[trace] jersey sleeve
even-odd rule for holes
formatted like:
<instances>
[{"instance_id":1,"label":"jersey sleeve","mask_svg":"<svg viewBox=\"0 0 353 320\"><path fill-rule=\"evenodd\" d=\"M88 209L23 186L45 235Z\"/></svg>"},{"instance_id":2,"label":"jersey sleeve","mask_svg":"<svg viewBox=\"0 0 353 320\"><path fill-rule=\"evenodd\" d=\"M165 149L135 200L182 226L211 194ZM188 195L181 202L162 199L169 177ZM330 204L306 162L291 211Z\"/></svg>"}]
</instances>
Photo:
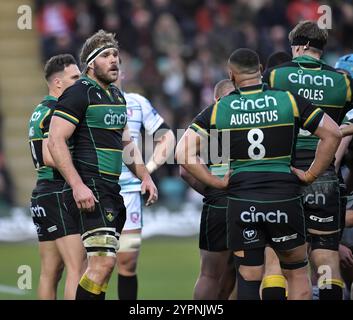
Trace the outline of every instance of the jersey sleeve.
<instances>
[{"instance_id":1,"label":"jersey sleeve","mask_svg":"<svg viewBox=\"0 0 353 320\"><path fill-rule=\"evenodd\" d=\"M82 85L76 84L64 90L64 92L59 98L53 115L64 119L70 122L76 126L79 125L85 115L88 104L86 89L82 90Z\"/></svg>"},{"instance_id":2,"label":"jersey sleeve","mask_svg":"<svg viewBox=\"0 0 353 320\"><path fill-rule=\"evenodd\" d=\"M209 134L211 127L211 122L212 112L214 105L213 105L206 108L197 115L193 120L189 128L193 130L199 134L203 136L209 136Z\"/></svg>"},{"instance_id":3,"label":"jersey sleeve","mask_svg":"<svg viewBox=\"0 0 353 320\"><path fill-rule=\"evenodd\" d=\"M54 112L54 109L49 109L51 110L48 110L41 122L40 127L41 130L44 138L48 138L49 130L49 129L51 118Z\"/></svg>"},{"instance_id":4,"label":"jersey sleeve","mask_svg":"<svg viewBox=\"0 0 353 320\"><path fill-rule=\"evenodd\" d=\"M324 114L324 112L322 109L315 106L309 101L306 99L298 95L292 95L294 99L294 104L295 102L299 115L299 122L302 129L310 131L312 133L314 133L319 125L322 118Z\"/></svg>"},{"instance_id":5,"label":"jersey sleeve","mask_svg":"<svg viewBox=\"0 0 353 320\"><path fill-rule=\"evenodd\" d=\"M156 110L147 99L141 96L139 96L139 102L141 107L142 113L142 123L148 135L151 135L155 133L157 129L161 126L164 121L164 120L159 114Z\"/></svg>"}]
</instances>

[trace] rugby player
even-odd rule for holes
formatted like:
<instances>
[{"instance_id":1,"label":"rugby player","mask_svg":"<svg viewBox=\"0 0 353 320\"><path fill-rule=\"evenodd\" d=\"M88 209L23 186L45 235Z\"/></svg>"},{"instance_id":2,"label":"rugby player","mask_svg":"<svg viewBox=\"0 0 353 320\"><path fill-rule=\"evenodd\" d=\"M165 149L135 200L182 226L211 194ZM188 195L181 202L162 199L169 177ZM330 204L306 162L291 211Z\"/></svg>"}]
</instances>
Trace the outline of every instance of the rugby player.
<instances>
[{"instance_id":1,"label":"rugby player","mask_svg":"<svg viewBox=\"0 0 353 320\"><path fill-rule=\"evenodd\" d=\"M88 266L79 283L76 294L76 300L104 300L106 288L110 277L116 263L116 252L119 247L119 239L126 217L125 208L118 183L123 158L129 169L142 181L141 191L149 194L146 205L154 203L158 197L157 190L142 160L141 155L130 137L127 125L127 115L125 99L119 89L112 85L118 78L119 70L118 66L119 52L118 44L113 34L100 30L89 38L83 45L80 55L84 76L64 92L58 102L50 125L48 146L57 167L67 182L63 194L64 202L70 214L74 215L80 225L81 236L88 255ZM69 138L73 147L72 156L67 145Z\"/></svg>"},{"instance_id":2,"label":"rugby player","mask_svg":"<svg viewBox=\"0 0 353 320\"><path fill-rule=\"evenodd\" d=\"M302 21L288 34L292 49L293 60L269 70L264 76L264 81L269 83L271 87L287 90L310 100L315 106L319 107L329 115L337 124L341 124L342 120L347 112L352 108L352 96L353 84L349 77L329 66L321 59L328 37L328 31L320 28L315 21ZM343 282L339 270L339 260L338 249L340 234L340 208L346 207L341 202L341 192L333 161L326 171L316 182L302 189L306 221L306 225L311 251L310 257L316 273L320 277L319 270L320 266L329 266L331 275L322 277L320 283L318 283L320 299L342 299ZM296 153L295 166L306 171L315 157L319 139L306 130L301 130L296 147Z\"/></svg>"},{"instance_id":3,"label":"rugby player","mask_svg":"<svg viewBox=\"0 0 353 320\"><path fill-rule=\"evenodd\" d=\"M178 144L176 151L177 160L187 171L204 184L222 189L228 188L227 225L229 249L233 250L238 260L239 270L238 287L241 280L247 284L253 282L249 291L259 289L263 269L264 249L267 242L274 248L280 260L282 271L288 281L288 299L311 299L311 288L307 268L307 250L304 220L299 189L299 181L308 184L312 182L325 171L332 161L341 139L341 135L338 126L329 116L306 100L287 91L271 89L261 81L261 69L258 56L254 51L247 49L238 49L229 57L229 74L237 90L206 109L193 121L193 125L188 129ZM230 133L230 167L233 171L221 179L211 174L196 156L203 136L207 136L209 128L215 128L221 133L225 131ZM309 168L305 171L291 167L295 142L300 127L310 131L320 138L316 155Z\"/></svg>"},{"instance_id":4,"label":"rugby player","mask_svg":"<svg viewBox=\"0 0 353 320\"><path fill-rule=\"evenodd\" d=\"M227 249L226 228L226 222L227 192L203 185L194 178L180 165L180 175L191 187L204 196L201 218L199 238L200 258L201 262L200 267L200 273L196 282L194 290L193 298L197 300L203 300L228 299L233 289L235 280L235 272L233 260L228 257L234 255ZM235 89L232 81L228 79L220 80L215 86L214 91L214 101L216 102L222 97L227 95ZM209 161L207 166L213 175L222 176L227 172L228 164L213 164ZM210 152L210 144L208 140L208 147Z\"/></svg>"},{"instance_id":5,"label":"rugby player","mask_svg":"<svg viewBox=\"0 0 353 320\"><path fill-rule=\"evenodd\" d=\"M35 225L39 241L39 249L41 260L41 269L38 290L38 299L56 299L57 286L64 264L67 271L64 299L74 299L78 282L82 275L86 255L77 226L73 220L67 213L62 203L62 192L64 180L58 171L54 169L54 163L47 147L49 126L52 115L59 96L80 77L80 72L75 60L70 54L56 55L48 60L44 69L46 81L50 92L35 109L31 116L29 123L29 143L33 161L37 174L37 182L32 194L30 208L33 221Z\"/></svg>"}]
</instances>

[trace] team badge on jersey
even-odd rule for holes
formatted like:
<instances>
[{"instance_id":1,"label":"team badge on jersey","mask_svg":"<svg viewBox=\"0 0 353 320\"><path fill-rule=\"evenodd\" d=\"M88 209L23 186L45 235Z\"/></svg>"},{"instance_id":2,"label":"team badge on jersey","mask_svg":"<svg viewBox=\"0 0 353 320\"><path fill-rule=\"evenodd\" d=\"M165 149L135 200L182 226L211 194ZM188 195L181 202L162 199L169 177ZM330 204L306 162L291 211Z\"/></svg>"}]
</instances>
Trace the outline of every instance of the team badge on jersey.
<instances>
[{"instance_id":1,"label":"team badge on jersey","mask_svg":"<svg viewBox=\"0 0 353 320\"><path fill-rule=\"evenodd\" d=\"M114 219L115 218L113 214L113 209L110 209L104 208L105 214L106 219L110 222L112 222Z\"/></svg>"}]
</instances>

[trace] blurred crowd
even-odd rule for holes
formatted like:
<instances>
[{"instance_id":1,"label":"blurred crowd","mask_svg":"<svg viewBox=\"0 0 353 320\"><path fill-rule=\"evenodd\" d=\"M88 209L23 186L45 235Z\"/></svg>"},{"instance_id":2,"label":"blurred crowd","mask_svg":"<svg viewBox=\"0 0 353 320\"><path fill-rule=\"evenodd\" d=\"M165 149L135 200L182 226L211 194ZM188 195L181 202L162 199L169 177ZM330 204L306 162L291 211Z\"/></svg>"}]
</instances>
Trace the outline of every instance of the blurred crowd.
<instances>
[{"instance_id":1,"label":"blurred crowd","mask_svg":"<svg viewBox=\"0 0 353 320\"><path fill-rule=\"evenodd\" d=\"M15 205L14 192L14 187L12 179L9 171L6 164L3 146L3 136L4 138L3 129L3 117L0 112L0 217L2 212L6 209Z\"/></svg>"},{"instance_id":2,"label":"blurred crowd","mask_svg":"<svg viewBox=\"0 0 353 320\"><path fill-rule=\"evenodd\" d=\"M321 16L318 9L321 4L331 5L333 17L332 28L324 59L332 66L339 55L353 52L353 0L322 1L310 0L147 0L36 0L36 20L41 39L42 56L43 62L53 55L60 53L71 53L78 57L80 47L89 36L100 28L116 33L120 45L125 76L123 84L125 90L138 92L150 99L158 111L173 129L185 128L200 110L211 103L213 99L213 84L227 76L226 60L234 49L240 47L248 47L257 51L264 65L268 56L275 51L290 51L287 34L298 21L307 19L316 20ZM175 167L169 166L167 176L177 175Z\"/></svg>"}]
</instances>

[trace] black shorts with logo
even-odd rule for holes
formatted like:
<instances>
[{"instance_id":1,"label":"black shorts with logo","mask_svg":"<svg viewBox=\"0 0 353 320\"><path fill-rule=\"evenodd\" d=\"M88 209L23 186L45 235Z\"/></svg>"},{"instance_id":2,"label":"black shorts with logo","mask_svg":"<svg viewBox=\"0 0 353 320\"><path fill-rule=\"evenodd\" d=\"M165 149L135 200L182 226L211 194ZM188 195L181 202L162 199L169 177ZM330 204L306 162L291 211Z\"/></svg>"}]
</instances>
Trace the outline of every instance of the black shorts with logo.
<instances>
[{"instance_id":1,"label":"black shorts with logo","mask_svg":"<svg viewBox=\"0 0 353 320\"><path fill-rule=\"evenodd\" d=\"M227 226L226 222L227 202L227 197L222 197L209 203L207 202L204 203L202 212L201 217L200 227L199 242L199 249L216 252L228 250L227 245Z\"/></svg>"},{"instance_id":2,"label":"black shorts with logo","mask_svg":"<svg viewBox=\"0 0 353 320\"><path fill-rule=\"evenodd\" d=\"M344 198L341 198L341 193L339 181L336 174L333 172L326 172L310 185L302 188L304 210L306 222L306 228L308 228L320 231L335 231L340 229L341 216L342 214L341 209L342 203L344 206Z\"/></svg>"},{"instance_id":3,"label":"black shorts with logo","mask_svg":"<svg viewBox=\"0 0 353 320\"><path fill-rule=\"evenodd\" d=\"M81 235L89 231L99 228L114 228L115 230L117 239L119 239L122 230L126 219L126 210L122 196L119 194L120 190L120 186L116 183L112 183L101 179L95 179L93 178L84 182L92 191L99 202L95 204L95 208L94 212L80 212L72 195L72 189L65 186L63 194L64 203L68 211L74 214L79 226L79 228Z\"/></svg>"},{"instance_id":4,"label":"black shorts with logo","mask_svg":"<svg viewBox=\"0 0 353 320\"><path fill-rule=\"evenodd\" d=\"M59 238L72 234L79 234L78 226L73 217L66 210L62 198L62 191L64 183L60 181L39 180L36 187L32 192L30 208L32 219L36 229L39 241L53 241Z\"/></svg>"},{"instance_id":5,"label":"black shorts with logo","mask_svg":"<svg viewBox=\"0 0 353 320\"><path fill-rule=\"evenodd\" d=\"M281 200L268 200L264 201L241 198L229 197L228 200L227 217L228 231L228 247L233 251L239 251L264 247L269 243L274 249L281 250L289 250L297 247L305 243L305 229L304 216L301 198L297 197Z\"/></svg>"}]
</instances>

